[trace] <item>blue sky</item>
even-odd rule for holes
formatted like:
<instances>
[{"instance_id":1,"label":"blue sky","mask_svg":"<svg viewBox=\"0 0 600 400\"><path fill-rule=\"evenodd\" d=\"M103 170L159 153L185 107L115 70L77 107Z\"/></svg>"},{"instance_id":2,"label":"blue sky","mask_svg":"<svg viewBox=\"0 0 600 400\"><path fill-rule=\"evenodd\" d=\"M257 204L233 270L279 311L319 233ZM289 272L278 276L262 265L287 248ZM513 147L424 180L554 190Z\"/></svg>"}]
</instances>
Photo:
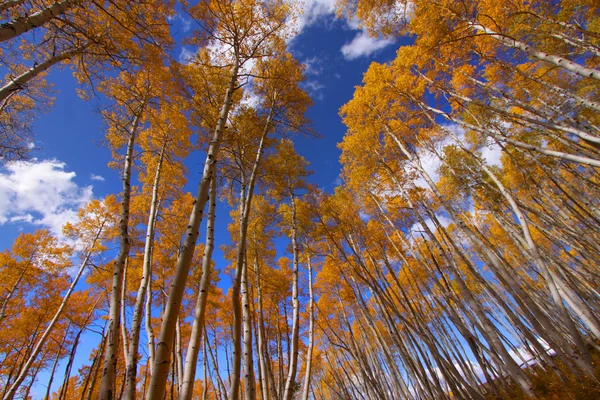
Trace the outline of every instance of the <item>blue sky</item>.
<instances>
[{"instance_id":1,"label":"blue sky","mask_svg":"<svg viewBox=\"0 0 600 400\"><path fill-rule=\"evenodd\" d=\"M34 142L36 149L31 152L31 163L6 166L0 173L0 249L9 247L19 232L45 227L57 233L64 222L72 219L77 208L92 198L101 198L108 194L120 192L120 171L108 168L107 164L111 159L109 150L103 145L104 127L97 109L99 99L84 101L76 95L77 85L68 68L54 68L47 78L56 86L55 103L49 113L39 115L34 126ZM393 58L398 44L390 40L370 38L351 21L339 20L333 14L333 2L328 0L312 0L305 3L307 12L299 23L300 32L289 44L289 48L295 57L306 66L306 81L303 88L313 97L314 104L308 114L321 138L299 136L295 138L297 151L311 163L311 169L316 172L309 180L330 193L338 182L340 150L335 146L342 140L345 130L338 114L339 108L351 98L355 86L361 83L362 75L371 61L388 61ZM186 189L194 193L203 161L196 152L187 163L190 173ZM175 36L183 36L189 25L183 15L172 20Z\"/></svg>"},{"instance_id":2,"label":"blue sky","mask_svg":"<svg viewBox=\"0 0 600 400\"><path fill-rule=\"evenodd\" d=\"M18 234L45 227L58 234L63 223L73 219L78 208L93 198L100 198L121 191L120 171L108 168L107 163L111 161L110 151L103 145L104 127L97 109L99 100L84 101L76 95L77 85L68 68L56 68L47 76L57 90L55 103L49 113L38 116L34 126L34 149L29 162L8 165L0 170L0 249L9 248ZM309 161L314 174L309 180L330 193L338 183L340 169L338 144L346 131L338 114L339 108L351 99L355 86L361 84L362 76L371 61L385 62L393 59L399 42L368 37L354 22L336 19L333 13L333 0L309 0L304 3L306 13L298 23L299 34L289 42L289 48L295 57L306 66L306 81L303 88L313 97L314 104L308 113L320 138L298 136L294 139L297 151ZM185 189L195 193L205 157L196 151L186 163L189 170L188 184ZM96 334L80 347L73 371L88 361L89 351L99 340ZM226 227L229 213L221 207L217 247L229 239ZM189 22L179 13L172 21L177 40L189 30ZM41 393L45 391L46 374L40 374L36 392ZM218 265L222 254L217 250L215 257ZM60 385L61 378L56 380L54 390ZM183 49L177 48L176 52L181 55ZM222 284L227 285L227 280L222 280Z\"/></svg>"}]
</instances>

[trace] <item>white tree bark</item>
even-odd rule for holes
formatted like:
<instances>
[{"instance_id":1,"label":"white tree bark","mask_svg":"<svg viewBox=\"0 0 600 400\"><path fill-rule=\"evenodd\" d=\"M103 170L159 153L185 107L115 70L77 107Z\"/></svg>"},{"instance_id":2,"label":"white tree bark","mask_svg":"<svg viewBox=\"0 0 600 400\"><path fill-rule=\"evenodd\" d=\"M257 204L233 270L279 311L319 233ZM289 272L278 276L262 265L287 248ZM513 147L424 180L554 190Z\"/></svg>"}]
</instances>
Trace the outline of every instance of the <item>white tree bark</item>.
<instances>
[{"instance_id":1,"label":"white tree bark","mask_svg":"<svg viewBox=\"0 0 600 400\"><path fill-rule=\"evenodd\" d=\"M205 162L202 180L199 187L186 232L184 242L178 257L175 275L171 287L163 318L157 345L150 386L147 396L147 400L162 400L163 398L170 369L173 339L175 332L175 325L179 316L180 308L187 280L189 270L193 256L201 222L208 197L210 183L214 176L216 159L218 155L223 131L225 126L231 105L238 75L239 64L237 59L233 66L223 105L220 114L211 142L207 151L207 157Z\"/></svg>"},{"instance_id":2,"label":"white tree bark","mask_svg":"<svg viewBox=\"0 0 600 400\"><path fill-rule=\"evenodd\" d=\"M73 49L65 51L59 54L55 55L40 63L34 63L36 64L20 75L12 79L1 88L0 89L0 103L4 103L12 93L17 92L25 88L28 83L29 82L40 74L58 63L82 53L90 45L89 43Z\"/></svg>"},{"instance_id":3,"label":"white tree bark","mask_svg":"<svg viewBox=\"0 0 600 400\"><path fill-rule=\"evenodd\" d=\"M4 400L9 400L13 399L19 387L26 377L28 376L29 370L36 359L66 307L71 296L84 271L87 266L94 247L104 228L104 222L103 222L96 233L80 267L70 286L65 294L61 303L53 318L50 322L41 336L38 340L33 350L27 360L22 367L18 376L4 397Z\"/></svg>"},{"instance_id":4,"label":"white tree bark","mask_svg":"<svg viewBox=\"0 0 600 400\"><path fill-rule=\"evenodd\" d=\"M309 289L309 334L309 340L306 358L306 364L305 373L302 396L302 400L308 400L311 381L312 365L312 359L314 344L314 296L313 289L312 266L310 253L307 249L308 254L307 259Z\"/></svg>"},{"instance_id":5,"label":"white tree bark","mask_svg":"<svg viewBox=\"0 0 600 400\"><path fill-rule=\"evenodd\" d=\"M159 202L158 197L158 193L161 173L165 150L165 145L163 145L159 158L153 183L151 203L148 220L144 252L142 277L137 294L132 318L131 335L127 357L126 386L124 396L125 400L134 400L136 393L136 383L138 351L143 309L146 298L150 275L152 274L152 250L154 238L154 231Z\"/></svg>"},{"instance_id":6,"label":"white tree bark","mask_svg":"<svg viewBox=\"0 0 600 400\"><path fill-rule=\"evenodd\" d=\"M63 14L70 9L84 2L81 0L62 0L64 1L56 2L46 8L31 15L17 18L0 26L0 42L4 42L45 24L51 20Z\"/></svg>"},{"instance_id":7,"label":"white tree bark","mask_svg":"<svg viewBox=\"0 0 600 400\"><path fill-rule=\"evenodd\" d=\"M273 107L271 107L258 147L249 182L248 181L247 191L243 189L240 196L240 207L241 211L240 215L239 240L237 246L237 253L235 274L232 289L232 304L234 320L233 331L233 345L234 349L231 379L231 385L228 397L231 400L237 400L239 396L242 350L242 308L240 305L240 291L242 284L242 276L244 272L246 256L246 248L247 230L253 197L254 189L264 149L266 139L271 128L271 124L273 116ZM252 355L252 344L244 343L245 362L247 375L247 388L254 387L254 373L249 373L248 368L253 368ZM244 328L251 337L251 322L249 319L244 321ZM246 396L255 397L255 390L250 390L250 393L246 393Z\"/></svg>"},{"instance_id":8,"label":"white tree bark","mask_svg":"<svg viewBox=\"0 0 600 400\"><path fill-rule=\"evenodd\" d=\"M200 343L204 332L205 318L205 314L208 297L208 292L210 287L212 267L211 265L214 246L214 228L216 204L216 175L211 182L209 197L209 207L207 221L205 246L202 263L202 274L198 290L198 295L195 310L194 319L187 352L185 366L179 400L191 400L193 392ZM208 344L206 335L204 341L205 350Z\"/></svg>"},{"instance_id":9,"label":"white tree bark","mask_svg":"<svg viewBox=\"0 0 600 400\"><path fill-rule=\"evenodd\" d=\"M299 263L298 256L299 254L297 234L297 213L294 194L291 194L292 214L292 238L293 260L292 302L293 308L293 314L292 319L293 323L289 366L284 391L283 400L291 400L294 393L293 388L295 383L298 359L299 331L299 319L298 276Z\"/></svg>"},{"instance_id":10,"label":"white tree bark","mask_svg":"<svg viewBox=\"0 0 600 400\"><path fill-rule=\"evenodd\" d=\"M508 47L516 48L539 60L548 62L554 65L565 69L583 77L600 80L600 71L595 69L585 67L579 64L564 58L546 53L538 50L531 46L510 37L495 32L491 30L479 23L473 22L468 24L476 30L492 37L498 40Z\"/></svg>"},{"instance_id":11,"label":"white tree bark","mask_svg":"<svg viewBox=\"0 0 600 400\"><path fill-rule=\"evenodd\" d=\"M145 105L145 100L138 110L133 122L128 140L123 173L123 197L121 203L121 218L119 223L120 239L120 249L114 265L111 293L109 307L109 320L107 330L107 339L101 387L100 388L100 400L113 400L116 396L114 389L118 349L119 343L121 290L123 283L123 273L125 262L129 255L130 244L130 238L128 232L129 214L131 190L131 170L133 163L133 158L134 144L142 113Z\"/></svg>"}]
</instances>

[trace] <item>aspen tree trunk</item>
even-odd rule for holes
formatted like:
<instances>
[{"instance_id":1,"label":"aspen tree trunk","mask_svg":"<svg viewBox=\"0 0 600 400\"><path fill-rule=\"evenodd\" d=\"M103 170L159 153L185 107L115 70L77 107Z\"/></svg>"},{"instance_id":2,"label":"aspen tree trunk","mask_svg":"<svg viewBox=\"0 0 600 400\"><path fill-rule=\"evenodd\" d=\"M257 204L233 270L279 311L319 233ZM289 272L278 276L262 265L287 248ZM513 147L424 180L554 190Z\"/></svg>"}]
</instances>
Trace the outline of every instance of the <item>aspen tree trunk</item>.
<instances>
[{"instance_id":1,"label":"aspen tree trunk","mask_svg":"<svg viewBox=\"0 0 600 400\"><path fill-rule=\"evenodd\" d=\"M283 396L284 390L284 372L283 367L284 369L283 344L283 336L281 330L280 322L276 320L277 326L277 334L276 338L277 342L277 358L278 362L277 387L276 385L277 391L272 391L275 392L277 397ZM287 324L287 316L285 320Z\"/></svg>"},{"instance_id":2,"label":"aspen tree trunk","mask_svg":"<svg viewBox=\"0 0 600 400\"><path fill-rule=\"evenodd\" d=\"M64 334L63 339L60 344L53 365L51 369L49 381L48 381L46 393L44 397L44 400L48 400L50 397L51 392L51 388L58 363L60 359L61 352L63 348L67 338L69 329L70 329L70 324L65 331L65 336Z\"/></svg>"},{"instance_id":3,"label":"aspen tree trunk","mask_svg":"<svg viewBox=\"0 0 600 400\"><path fill-rule=\"evenodd\" d=\"M257 328L257 344L258 350L259 366L261 373L261 392L262 400L270 400L270 392L269 375L267 363L266 341L264 329L264 315L262 299L262 287L260 275L260 266L257 253L255 250L254 259L255 283L257 294L258 319Z\"/></svg>"},{"instance_id":4,"label":"aspen tree trunk","mask_svg":"<svg viewBox=\"0 0 600 400\"><path fill-rule=\"evenodd\" d=\"M427 183L438 199L440 200L451 217L457 224L459 229L469 238L473 245L480 248L488 257L491 261L492 265L498 264L496 255L491 252L487 247L464 222L455 212L453 207L447 203L435 184L429 175L418 162L414 161L414 156L408 151L404 145L386 126L387 132L396 143L402 152L417 170L421 176ZM527 396L532 397L533 393L530 382L509 354L501 343L497 343L496 350L501 352L504 363L511 376L519 385ZM477 306L477 302L473 299L473 305ZM489 338L496 341L493 335ZM467 288L464 293L469 293ZM501 269L496 267L495 269Z\"/></svg>"},{"instance_id":5,"label":"aspen tree trunk","mask_svg":"<svg viewBox=\"0 0 600 400\"><path fill-rule=\"evenodd\" d=\"M241 284L242 309L243 327L243 351L245 378L244 391L246 400L256 400L256 395L254 369L252 335L252 322L250 304L250 299L248 285L248 270L247 261L244 261L242 269Z\"/></svg>"},{"instance_id":6,"label":"aspen tree trunk","mask_svg":"<svg viewBox=\"0 0 600 400\"><path fill-rule=\"evenodd\" d=\"M448 255L446 257L455 274L455 278L460 292L477 316L478 320L481 324L480 330L486 341L497 351L491 355L500 366L505 362L501 361L509 356L509 363L511 359L497 335L493 326L478 302L469 290L462 278L461 273L455 264L454 260ZM402 189L400 189L403 197L421 225L427 234L441 250L443 247L431 230L419 212L415 210L412 201ZM469 312L467 315L474 325L480 325ZM399 184L395 179L390 170L388 170L392 179L398 186ZM471 271L475 276L479 276L477 272L473 270ZM432 212L431 218L435 221L435 216ZM398 281L397 285L402 291L402 287ZM501 353L502 359L496 354ZM469 265L468 260L464 261Z\"/></svg>"},{"instance_id":7,"label":"aspen tree trunk","mask_svg":"<svg viewBox=\"0 0 600 400\"><path fill-rule=\"evenodd\" d=\"M174 348L175 356L175 361L176 361L175 365L176 369L175 370L177 378L177 397L179 397L181 390L183 375L183 362L182 349L181 326L181 320L182 319L178 318L176 326L175 349Z\"/></svg>"},{"instance_id":8,"label":"aspen tree trunk","mask_svg":"<svg viewBox=\"0 0 600 400\"><path fill-rule=\"evenodd\" d=\"M102 350L100 347L96 352L91 365L89 371L86 375L84 380L83 387L81 390L81 395L80 399L83 400L85 399L85 395L87 391L91 379L94 374L94 372L98 369L98 365L101 359L102 355Z\"/></svg>"},{"instance_id":9,"label":"aspen tree trunk","mask_svg":"<svg viewBox=\"0 0 600 400\"><path fill-rule=\"evenodd\" d=\"M202 400L207 400L208 392L208 378L209 380L208 373L208 361L207 346L208 344L205 336L202 341L203 349L203 387ZM212 383L212 378L211 381ZM214 383L213 386L214 388Z\"/></svg>"},{"instance_id":10,"label":"aspen tree trunk","mask_svg":"<svg viewBox=\"0 0 600 400\"><path fill-rule=\"evenodd\" d=\"M86 326L93 314L95 310L97 305L103 297L102 294L96 301L92 307L86 318L84 324L80 328L75 337L74 341L69 357L64 376L63 384L62 384L59 396L59 399L64 399L68 392L68 388L72 367L76 352L81 336L84 331Z\"/></svg>"},{"instance_id":11,"label":"aspen tree trunk","mask_svg":"<svg viewBox=\"0 0 600 400\"><path fill-rule=\"evenodd\" d=\"M211 265L214 246L214 228L216 204L216 176L211 181L209 197L209 207L207 219L205 248L202 261L202 275L198 290L198 295L196 304L193 324L188 347L179 400L191 400L192 398L200 341L205 330L205 314L211 279L212 266ZM205 347L207 339L205 335Z\"/></svg>"},{"instance_id":12,"label":"aspen tree trunk","mask_svg":"<svg viewBox=\"0 0 600 400\"><path fill-rule=\"evenodd\" d=\"M259 346L258 341L258 331L257 318L253 316L252 321L254 332L256 332L257 338L254 342L255 346L254 351L257 356L258 360L257 377L260 396L260 400L262 400L264 396L262 392L262 387L264 379L262 375L263 371L263 366L260 360L263 355L262 350ZM252 313L255 315L257 313Z\"/></svg>"},{"instance_id":13,"label":"aspen tree trunk","mask_svg":"<svg viewBox=\"0 0 600 400\"><path fill-rule=\"evenodd\" d=\"M30 395L31 389L34 383L36 383L37 376L40 371L42 367L41 365L37 367L36 366L35 371L32 375L29 383L26 388L23 398L24 399L29 399Z\"/></svg>"},{"instance_id":14,"label":"aspen tree trunk","mask_svg":"<svg viewBox=\"0 0 600 400\"><path fill-rule=\"evenodd\" d=\"M543 259L531 235L527 218L526 218L512 195L504 186L498 178L479 157L466 149L458 138L449 131L445 130L457 142L461 149L473 158L484 172L487 174L497 187L501 194L507 201L515 214L519 223L528 248L533 257L535 265L539 268L550 292L555 306L558 308L561 318L568 329L574 342L577 346L579 351L584 357L584 362L583 366L586 373L593 375L593 370L591 357L584 343L580 333L564 304L552 272Z\"/></svg>"},{"instance_id":15,"label":"aspen tree trunk","mask_svg":"<svg viewBox=\"0 0 600 400\"><path fill-rule=\"evenodd\" d=\"M271 106L262 134L257 151L247 189L243 185L240 197L240 218L239 239L237 247L237 253L235 274L232 286L232 305L234 321L233 328L233 359L230 391L228 396L229 400L238 400L239 396L242 352L242 311L240 303L240 293L242 281L243 270L247 267L245 263L246 257L246 246L247 230L253 197L254 189L264 149L266 139L270 130L274 110ZM252 345L250 340L249 347L244 347L246 367L252 368ZM253 371L246 370L247 375L248 387L255 388ZM244 328L251 337L251 321L245 319ZM253 388L247 396L255 397L255 391Z\"/></svg>"},{"instance_id":16,"label":"aspen tree trunk","mask_svg":"<svg viewBox=\"0 0 600 400\"><path fill-rule=\"evenodd\" d=\"M293 311L292 322L293 320L291 345L288 371L283 398L283 400L291 400L294 393L293 390L295 383L297 369L299 337L299 307L298 288L299 250L297 240L297 213L294 193L290 193L292 208L292 238L293 260L292 302L293 306Z\"/></svg>"},{"instance_id":17,"label":"aspen tree trunk","mask_svg":"<svg viewBox=\"0 0 600 400\"><path fill-rule=\"evenodd\" d=\"M184 294L188 274L193 256L201 222L208 197L210 182L214 178L218 153L220 147L222 135L233 99L233 93L236 88L236 84L239 66L236 58L232 71L224 101L212 139L208 149L202 178L190 217L183 245L178 257L175 275L172 283L164 314L158 341L150 386L147 396L147 400L162 400L164 395L171 362L171 347L175 331L175 325L179 316L181 302Z\"/></svg>"},{"instance_id":18,"label":"aspen tree trunk","mask_svg":"<svg viewBox=\"0 0 600 400\"><path fill-rule=\"evenodd\" d=\"M120 248L119 253L115 261L112 280L111 296L109 306L109 317L107 333L107 340L102 379L100 390L100 400L113 400L115 397L115 379L119 341L121 292L123 281L123 272L126 261L129 255L129 251L131 243L128 231L131 190L131 170L133 163L133 153L135 140L140 121L145 105L145 99L138 110L131 127L128 141L123 172L123 197L121 203L121 218L119 223L120 241Z\"/></svg>"},{"instance_id":19,"label":"aspen tree trunk","mask_svg":"<svg viewBox=\"0 0 600 400\"><path fill-rule=\"evenodd\" d=\"M73 362L79 342L82 331L83 333L83 328L78 331L76 336L71 350L65 371L64 376L63 382L58 399L60 400L65 399L68 392L68 388Z\"/></svg>"},{"instance_id":20,"label":"aspen tree trunk","mask_svg":"<svg viewBox=\"0 0 600 400\"><path fill-rule=\"evenodd\" d=\"M65 294L61 303L53 318L37 342L33 350L27 360L22 367L19 374L4 397L4 400L13 399L20 385L28 375L30 369L45 344L51 333L66 307L70 298L90 259L95 244L104 228L104 221L96 233L87 253L80 267L69 288Z\"/></svg>"},{"instance_id":21,"label":"aspen tree trunk","mask_svg":"<svg viewBox=\"0 0 600 400\"><path fill-rule=\"evenodd\" d=\"M19 17L0 26L0 43L16 37L24 33L41 26L65 13L70 9L84 2L81 0L62 0L64 1L55 2L46 8L28 16Z\"/></svg>"},{"instance_id":22,"label":"aspen tree trunk","mask_svg":"<svg viewBox=\"0 0 600 400\"><path fill-rule=\"evenodd\" d=\"M308 271L309 293L309 340L306 360L305 377L303 387L302 400L308 400L308 398L311 380L313 347L314 347L314 298L313 287L312 268L310 251L308 251L307 262Z\"/></svg>"},{"instance_id":23,"label":"aspen tree trunk","mask_svg":"<svg viewBox=\"0 0 600 400\"><path fill-rule=\"evenodd\" d=\"M494 38L509 47L517 48L530 56L542 61L548 62L558 67L563 68L580 76L592 78L600 80L600 71L595 69L585 67L579 64L558 56L549 54L538 50L531 46L510 37L503 35L497 33L478 23L472 22L468 24L476 30Z\"/></svg>"},{"instance_id":24,"label":"aspen tree trunk","mask_svg":"<svg viewBox=\"0 0 600 400\"><path fill-rule=\"evenodd\" d=\"M220 375L219 368L218 360L215 356L210 345L207 330L205 325L204 330L204 339L207 344L207 348L211 358L213 365L213 370L215 374L217 382L218 399L222 399L226 397L224 394L226 391L225 386L222 379ZM217 340L215 335L214 339L215 351L217 351Z\"/></svg>"},{"instance_id":25,"label":"aspen tree trunk","mask_svg":"<svg viewBox=\"0 0 600 400\"><path fill-rule=\"evenodd\" d=\"M600 325L596 317L586 304L580 299L579 295L573 292L571 288L568 287L567 283L554 272L550 270L550 271L560 293L562 298L567 302L573 311L582 321L586 325L590 332L596 339L600 339Z\"/></svg>"},{"instance_id":26,"label":"aspen tree trunk","mask_svg":"<svg viewBox=\"0 0 600 400\"><path fill-rule=\"evenodd\" d=\"M138 351L143 309L152 270L152 252L154 237L154 232L159 202L158 195L160 179L165 152L166 143L162 145L152 189L151 207L149 212L144 252L142 276L136 298L132 320L130 341L127 356L126 385L124 396L124 400L134 400L136 394ZM153 348L153 344L149 339L149 348L151 343Z\"/></svg>"},{"instance_id":27,"label":"aspen tree trunk","mask_svg":"<svg viewBox=\"0 0 600 400\"><path fill-rule=\"evenodd\" d=\"M7 100L12 93L17 92L25 88L30 81L46 70L55 65L78 54L81 54L91 44L85 44L74 49L62 52L62 53L55 55L40 63L37 63L19 76L15 78L9 78L10 82L4 85L0 90L0 104Z\"/></svg>"},{"instance_id":28,"label":"aspen tree trunk","mask_svg":"<svg viewBox=\"0 0 600 400\"><path fill-rule=\"evenodd\" d=\"M102 359L105 349L107 340L107 336L104 332L106 329L106 325L104 331L103 329L103 334L98 353L98 361L90 384L90 388L85 400L91 400L93 395L96 384L97 379L101 368Z\"/></svg>"},{"instance_id":29,"label":"aspen tree trunk","mask_svg":"<svg viewBox=\"0 0 600 400\"><path fill-rule=\"evenodd\" d=\"M154 336L152 325L152 274L147 275L147 284L145 304L145 328L147 339L148 357L146 367L149 371L151 377L153 362L155 357Z\"/></svg>"},{"instance_id":30,"label":"aspen tree trunk","mask_svg":"<svg viewBox=\"0 0 600 400\"><path fill-rule=\"evenodd\" d=\"M125 365L125 371L127 371L128 367L127 348L128 350L128 337L127 328L126 313L127 291L127 276L129 264L129 258L126 258L124 267L123 272L123 282L121 286L120 316L120 326L121 338L122 344L123 358Z\"/></svg>"},{"instance_id":31,"label":"aspen tree trunk","mask_svg":"<svg viewBox=\"0 0 600 400\"><path fill-rule=\"evenodd\" d=\"M14 283L6 296L2 301L2 306L0 310L0 324L5 317L6 310L9 302L17 290L19 285L23 279L27 271L32 263L28 262L19 275L18 279Z\"/></svg>"},{"instance_id":32,"label":"aspen tree trunk","mask_svg":"<svg viewBox=\"0 0 600 400\"><path fill-rule=\"evenodd\" d=\"M564 304L555 280L551 271L543 259L531 235L527 219L508 190L503 185L495 175L483 162L476 157L482 169L492 180L497 186L501 193L509 203L519 222L529 250L533 256L534 262L540 270L550 292L555 306L558 308L562 321L567 327L572 338L584 360L583 364L578 363L584 370L588 374L593 375L592 359L584 343L580 333Z\"/></svg>"}]
</instances>

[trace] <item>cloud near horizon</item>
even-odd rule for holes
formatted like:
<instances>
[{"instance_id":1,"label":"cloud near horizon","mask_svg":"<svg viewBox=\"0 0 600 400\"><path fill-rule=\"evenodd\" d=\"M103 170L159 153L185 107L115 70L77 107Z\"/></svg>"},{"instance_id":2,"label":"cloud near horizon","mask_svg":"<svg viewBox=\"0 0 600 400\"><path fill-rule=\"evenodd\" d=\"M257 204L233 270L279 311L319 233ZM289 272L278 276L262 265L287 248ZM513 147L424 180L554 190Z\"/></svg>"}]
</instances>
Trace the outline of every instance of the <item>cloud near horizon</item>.
<instances>
[{"instance_id":1,"label":"cloud near horizon","mask_svg":"<svg viewBox=\"0 0 600 400\"><path fill-rule=\"evenodd\" d=\"M80 186L73 181L77 173L67 171L65 163L55 159L38 161L36 158L30 161L22 161L11 163L0 169L0 226L9 223L26 223L40 227L47 228L55 235L62 238L62 228L65 223L76 220L77 210L93 198L92 186Z\"/></svg>"}]
</instances>

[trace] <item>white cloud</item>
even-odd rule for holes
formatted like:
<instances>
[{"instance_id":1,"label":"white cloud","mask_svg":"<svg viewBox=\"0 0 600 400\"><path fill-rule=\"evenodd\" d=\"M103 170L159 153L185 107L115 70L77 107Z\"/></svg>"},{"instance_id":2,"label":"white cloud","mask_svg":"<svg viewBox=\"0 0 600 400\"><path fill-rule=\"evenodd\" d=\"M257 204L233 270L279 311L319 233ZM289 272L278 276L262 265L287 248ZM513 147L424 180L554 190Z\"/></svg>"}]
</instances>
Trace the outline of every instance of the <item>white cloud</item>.
<instances>
[{"instance_id":1,"label":"white cloud","mask_svg":"<svg viewBox=\"0 0 600 400\"><path fill-rule=\"evenodd\" d=\"M315 56L315 57L308 58L303 61L302 64L304 67L304 74L307 76L311 75L316 76L321 75L324 70L323 59Z\"/></svg>"},{"instance_id":2,"label":"white cloud","mask_svg":"<svg viewBox=\"0 0 600 400\"><path fill-rule=\"evenodd\" d=\"M417 221L410 229L410 234L412 238L419 238L422 234L426 239L428 236L425 229L421 223ZM444 215L440 214L435 214L438 220L442 227L446 228L453 222L450 218ZM426 218L425 222L427 226L432 232L436 232L437 229L434 223L430 218Z\"/></svg>"},{"instance_id":3,"label":"white cloud","mask_svg":"<svg viewBox=\"0 0 600 400\"><path fill-rule=\"evenodd\" d=\"M23 161L11 163L5 166L4 170L0 170L0 225L7 223L25 222L50 229L53 234L61 236L62 227L65 223L76 219L77 210L92 198L92 186L79 187L73 180L76 176L75 172L65 171L66 164L57 160L46 160L40 161L34 159L30 161Z\"/></svg>"},{"instance_id":4,"label":"white cloud","mask_svg":"<svg viewBox=\"0 0 600 400\"><path fill-rule=\"evenodd\" d=\"M105 178L99 175L93 174L91 174L90 177L91 180L96 181L105 181Z\"/></svg>"},{"instance_id":5,"label":"white cloud","mask_svg":"<svg viewBox=\"0 0 600 400\"><path fill-rule=\"evenodd\" d=\"M305 0L301 5L302 10L300 15L295 22L296 24L295 29L298 34L301 33L304 28L314 24L320 20L334 14L336 0Z\"/></svg>"},{"instance_id":6,"label":"white cloud","mask_svg":"<svg viewBox=\"0 0 600 400\"><path fill-rule=\"evenodd\" d=\"M359 31L352 41L342 46L341 51L346 60L353 60L364 56L368 56L394 43L394 39L384 38L378 38L369 36L365 31Z\"/></svg>"},{"instance_id":7,"label":"white cloud","mask_svg":"<svg viewBox=\"0 0 600 400\"><path fill-rule=\"evenodd\" d=\"M178 61L183 64L188 64L193 60L196 55L196 53L190 50L185 47L182 47L180 52L179 59Z\"/></svg>"},{"instance_id":8,"label":"white cloud","mask_svg":"<svg viewBox=\"0 0 600 400\"><path fill-rule=\"evenodd\" d=\"M241 104L245 105L249 107L257 109L260 106L261 102L261 97L254 92L251 85L246 86L246 87L241 100Z\"/></svg>"},{"instance_id":9,"label":"white cloud","mask_svg":"<svg viewBox=\"0 0 600 400\"><path fill-rule=\"evenodd\" d=\"M301 83L300 87L304 90L314 99L321 100L323 99L323 95L322 91L325 87L325 85L324 85L319 82L315 80L308 80L306 81Z\"/></svg>"},{"instance_id":10,"label":"white cloud","mask_svg":"<svg viewBox=\"0 0 600 400\"><path fill-rule=\"evenodd\" d=\"M486 160L487 164L497 166L502 166L501 160L502 150L500 146L496 143L492 143L485 147L481 148L482 157Z\"/></svg>"}]
</instances>

